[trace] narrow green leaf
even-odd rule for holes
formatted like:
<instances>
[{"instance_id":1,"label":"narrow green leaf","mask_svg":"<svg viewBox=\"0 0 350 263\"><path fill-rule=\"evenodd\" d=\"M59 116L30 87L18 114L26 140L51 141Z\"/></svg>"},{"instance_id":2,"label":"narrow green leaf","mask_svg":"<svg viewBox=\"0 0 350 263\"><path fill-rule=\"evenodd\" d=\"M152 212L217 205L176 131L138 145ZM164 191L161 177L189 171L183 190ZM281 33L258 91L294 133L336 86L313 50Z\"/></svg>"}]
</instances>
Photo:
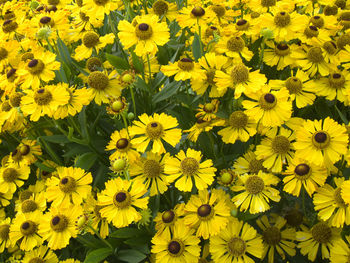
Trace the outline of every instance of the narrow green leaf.
<instances>
[{"instance_id":1,"label":"narrow green leaf","mask_svg":"<svg viewBox=\"0 0 350 263\"><path fill-rule=\"evenodd\" d=\"M69 139L64 135L52 135L50 136L41 136L40 138L45 140L46 141L54 143L70 143Z\"/></svg>"},{"instance_id":2,"label":"narrow green leaf","mask_svg":"<svg viewBox=\"0 0 350 263\"><path fill-rule=\"evenodd\" d=\"M121 238L129 238L139 236L143 234L144 232L136 228L125 227L117 230L110 234L110 237Z\"/></svg>"},{"instance_id":3,"label":"narrow green leaf","mask_svg":"<svg viewBox=\"0 0 350 263\"><path fill-rule=\"evenodd\" d=\"M125 261L129 263L136 263L140 262L146 258L146 255L142 253L137 250L131 249L128 249L124 250L120 250L118 253L117 258L121 260Z\"/></svg>"},{"instance_id":4,"label":"narrow green leaf","mask_svg":"<svg viewBox=\"0 0 350 263\"><path fill-rule=\"evenodd\" d=\"M349 122L345 115L340 111L336 105L335 104L335 108L343 122L344 122L347 126Z\"/></svg>"},{"instance_id":5,"label":"narrow green leaf","mask_svg":"<svg viewBox=\"0 0 350 263\"><path fill-rule=\"evenodd\" d=\"M192 44L192 52L194 57L196 61L201 57L201 48L200 41L201 41L197 33L196 34L195 32L194 37Z\"/></svg>"},{"instance_id":6,"label":"narrow green leaf","mask_svg":"<svg viewBox=\"0 0 350 263\"><path fill-rule=\"evenodd\" d=\"M89 153L86 153L77 158L76 162L75 163L75 167L79 167L85 170L89 170L94 164L98 157L95 153L91 152L87 152Z\"/></svg>"},{"instance_id":7,"label":"narrow green leaf","mask_svg":"<svg viewBox=\"0 0 350 263\"><path fill-rule=\"evenodd\" d=\"M133 52L131 52L132 56L132 61L134 68L138 74L139 73L144 72L144 65L143 63L137 55Z\"/></svg>"},{"instance_id":8,"label":"narrow green leaf","mask_svg":"<svg viewBox=\"0 0 350 263\"><path fill-rule=\"evenodd\" d=\"M39 168L44 171L51 172L55 171L55 169L51 167L45 165L39 162L35 162L34 164Z\"/></svg>"},{"instance_id":9,"label":"narrow green leaf","mask_svg":"<svg viewBox=\"0 0 350 263\"><path fill-rule=\"evenodd\" d=\"M114 55L108 54L106 52L106 57L108 61L109 61L111 65L118 69L127 70L131 67L130 66L127 61L126 61L122 58Z\"/></svg>"},{"instance_id":10,"label":"narrow green leaf","mask_svg":"<svg viewBox=\"0 0 350 263\"><path fill-rule=\"evenodd\" d=\"M152 101L154 104L160 102L169 98L175 94L179 88L181 84L181 82L173 82L168 84L163 88L163 89L154 96L153 95Z\"/></svg>"},{"instance_id":11,"label":"narrow green leaf","mask_svg":"<svg viewBox=\"0 0 350 263\"><path fill-rule=\"evenodd\" d=\"M85 257L84 263L95 263L103 261L104 259L113 253L111 249L109 248L101 248L94 250L87 254L86 259Z\"/></svg>"}]
</instances>

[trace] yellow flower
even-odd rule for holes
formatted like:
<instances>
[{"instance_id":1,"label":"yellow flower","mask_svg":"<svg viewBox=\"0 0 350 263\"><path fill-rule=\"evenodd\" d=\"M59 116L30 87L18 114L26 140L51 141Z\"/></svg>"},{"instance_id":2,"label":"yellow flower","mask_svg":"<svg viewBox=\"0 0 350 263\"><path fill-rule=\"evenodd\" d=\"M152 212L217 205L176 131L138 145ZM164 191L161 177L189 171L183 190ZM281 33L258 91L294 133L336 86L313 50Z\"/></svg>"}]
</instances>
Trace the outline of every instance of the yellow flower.
<instances>
[{"instance_id":1,"label":"yellow flower","mask_svg":"<svg viewBox=\"0 0 350 263\"><path fill-rule=\"evenodd\" d=\"M159 18L155 15L146 15L142 16L137 16L132 24L125 20L120 21L118 25L118 29L119 31L118 36L125 49L128 49L135 45L136 45L135 51L136 55L140 56L147 55L155 55L158 50L157 46L162 46L166 44L169 40L170 35L168 26L167 26L166 22L158 22Z\"/></svg>"},{"instance_id":2,"label":"yellow flower","mask_svg":"<svg viewBox=\"0 0 350 263\"><path fill-rule=\"evenodd\" d=\"M26 213L30 213L36 211L38 211L43 212L46 208L46 200L44 196L44 192L37 193L33 193L33 192L29 190L26 190L21 192L19 201L16 204L16 208L17 214Z\"/></svg>"},{"instance_id":3,"label":"yellow flower","mask_svg":"<svg viewBox=\"0 0 350 263\"><path fill-rule=\"evenodd\" d=\"M91 173L88 173L82 169L77 167L57 167L57 177L53 176L46 181L47 188L46 191L46 197L48 202L53 201L51 205L56 206L66 207L72 204L76 205L80 205L87 196L91 192L91 188L90 184L92 183L92 177Z\"/></svg>"},{"instance_id":4,"label":"yellow flower","mask_svg":"<svg viewBox=\"0 0 350 263\"><path fill-rule=\"evenodd\" d=\"M192 195L190 199L186 205L184 209L185 214L184 217L184 223L190 227L196 229L196 235L205 239L206 239L219 233L224 228L225 228L229 220L228 219L230 216L230 207L226 203L225 197L226 193L222 190L213 189L210 193L206 190L202 190L198 192L198 195ZM226 196L228 199L230 198Z\"/></svg>"},{"instance_id":5,"label":"yellow flower","mask_svg":"<svg viewBox=\"0 0 350 263\"><path fill-rule=\"evenodd\" d=\"M177 224L174 228L173 233L167 232L163 232L163 234L154 236L151 241L153 243L151 251L153 253L156 255L156 262L177 262L190 263L197 262L200 255L200 248L199 244L200 240L198 237L194 236L194 230L189 228L182 224Z\"/></svg>"},{"instance_id":6,"label":"yellow flower","mask_svg":"<svg viewBox=\"0 0 350 263\"><path fill-rule=\"evenodd\" d=\"M350 255L350 245L349 247L350 240L350 236L345 236L345 241L342 239L341 239L334 244L330 251L330 262L335 263L341 263L345 262L349 259Z\"/></svg>"},{"instance_id":7,"label":"yellow flower","mask_svg":"<svg viewBox=\"0 0 350 263\"><path fill-rule=\"evenodd\" d=\"M234 59L236 61L242 61L241 55L245 60L249 61L253 56L253 52L249 50L247 46L246 45L245 40L240 36L230 35L232 36L220 38L219 42L215 45L215 49L218 53L222 54L223 53L230 58Z\"/></svg>"},{"instance_id":8,"label":"yellow flower","mask_svg":"<svg viewBox=\"0 0 350 263\"><path fill-rule=\"evenodd\" d=\"M200 64L193 62L193 60L189 58L185 57L174 63L170 63L170 65L165 65L161 67L161 71L165 75L169 77L175 75L174 79L175 81L179 81L183 80L184 81L190 79L196 81L200 81L206 79L205 71L201 68Z\"/></svg>"},{"instance_id":9,"label":"yellow flower","mask_svg":"<svg viewBox=\"0 0 350 263\"><path fill-rule=\"evenodd\" d=\"M145 152L151 141L152 143L152 147L151 152L161 154L165 152L165 149L162 142L163 140L172 146L175 147L181 138L181 129L176 128L178 125L177 119L164 113L159 114L155 113L152 118L146 114L142 114L139 118L140 121L134 121L132 126L129 129L130 136L134 136L141 135L138 137L133 139L131 143L135 146L138 151L142 153Z\"/></svg>"},{"instance_id":10,"label":"yellow flower","mask_svg":"<svg viewBox=\"0 0 350 263\"><path fill-rule=\"evenodd\" d=\"M34 90L30 89L26 90L26 95L22 97L21 102L21 108L25 116L30 115L30 120L34 121L38 121L41 116L47 115L50 117L52 117L58 107L67 104L70 98L69 94L65 87L61 85L47 85L47 86Z\"/></svg>"},{"instance_id":11,"label":"yellow flower","mask_svg":"<svg viewBox=\"0 0 350 263\"><path fill-rule=\"evenodd\" d=\"M160 235L164 232L170 232L166 235L170 235L170 233L174 233L174 229L176 225L182 223L183 218L182 217L184 214L184 208L185 204L183 203L179 203L181 204L178 204L172 209L167 210L162 212L158 212L157 216L154 219L155 224L156 222L155 228L157 231L156 235Z\"/></svg>"},{"instance_id":12,"label":"yellow flower","mask_svg":"<svg viewBox=\"0 0 350 263\"><path fill-rule=\"evenodd\" d=\"M83 7L82 5L81 11L86 12L87 16L88 16L93 20L103 20L105 16L105 14L109 16L110 12L115 10L119 7L123 5L121 1L119 0L84 0L83 3Z\"/></svg>"},{"instance_id":13,"label":"yellow flower","mask_svg":"<svg viewBox=\"0 0 350 263\"><path fill-rule=\"evenodd\" d=\"M197 119L201 119L205 121L209 121L216 118L216 114L218 110L219 104L220 103L219 100L215 99L212 100L212 101L203 105L204 104L200 104L197 109L198 113L197 112L195 116Z\"/></svg>"},{"instance_id":14,"label":"yellow flower","mask_svg":"<svg viewBox=\"0 0 350 263\"><path fill-rule=\"evenodd\" d=\"M246 173L252 174L256 174L260 171L267 172L266 168L264 168L263 164L263 160L258 160L256 154L250 150L248 150L245 154L237 159L234 164L233 167L236 173L240 175L242 175Z\"/></svg>"},{"instance_id":15,"label":"yellow flower","mask_svg":"<svg viewBox=\"0 0 350 263\"><path fill-rule=\"evenodd\" d=\"M175 20L178 14L178 9L176 4L174 3L170 3L166 1L162 0L158 0L153 3L152 8L148 10L150 14L155 15L156 15L164 21L166 19L168 19L171 23L171 21Z\"/></svg>"},{"instance_id":16,"label":"yellow flower","mask_svg":"<svg viewBox=\"0 0 350 263\"><path fill-rule=\"evenodd\" d=\"M30 172L30 167L26 164L19 164L12 162L6 164L6 166L1 167L0 170L0 193L6 193L8 192L13 193L16 191L17 187L21 187L24 183L24 180L27 180L29 176Z\"/></svg>"},{"instance_id":17,"label":"yellow flower","mask_svg":"<svg viewBox=\"0 0 350 263\"><path fill-rule=\"evenodd\" d=\"M213 161L209 159L202 162L200 162L202 158L202 153L198 151L188 148L186 153L182 150L174 157L170 158L165 165L165 173L170 175L169 176L170 181L175 181L175 187L181 191L188 192L192 191L193 185L193 180L195 185L198 190L203 190L210 186L214 179L216 169L213 165Z\"/></svg>"},{"instance_id":18,"label":"yellow flower","mask_svg":"<svg viewBox=\"0 0 350 263\"><path fill-rule=\"evenodd\" d=\"M10 226L11 222L11 218L7 218L3 220L0 220L0 253L4 253L3 252L5 249L6 248L12 247L12 243L10 238L9 237Z\"/></svg>"},{"instance_id":19,"label":"yellow flower","mask_svg":"<svg viewBox=\"0 0 350 263\"><path fill-rule=\"evenodd\" d=\"M308 160L312 163L320 166L324 165L329 168L336 162L340 160L341 156L347 153L348 136L345 127L340 125L328 116L325 120L305 120L304 122L296 132L296 141L293 146L296 150L296 156Z\"/></svg>"},{"instance_id":20,"label":"yellow flower","mask_svg":"<svg viewBox=\"0 0 350 263\"><path fill-rule=\"evenodd\" d=\"M37 248L30 251L26 252L24 258L22 259L22 263L30 263L41 260L44 262L53 263L58 263L58 259L55 253L46 246L41 246Z\"/></svg>"},{"instance_id":21,"label":"yellow flower","mask_svg":"<svg viewBox=\"0 0 350 263\"><path fill-rule=\"evenodd\" d=\"M240 211L248 211L252 214L260 213L270 209L269 202L270 199L275 202L279 202L280 198L279 191L271 187L271 185L277 185L279 181L278 177L271 174L264 173L260 171L258 172L260 173L251 175L246 174L240 177L235 186L231 187L232 191L237 192L241 192L233 196L232 200L237 207L240 207Z\"/></svg>"},{"instance_id":22,"label":"yellow flower","mask_svg":"<svg viewBox=\"0 0 350 263\"><path fill-rule=\"evenodd\" d=\"M214 262L233 262L242 263L247 262L251 263L255 261L251 257L255 257L261 259L263 254L263 248L262 238L258 235L256 230L248 224L235 218L231 217L230 222L228 223L226 228L222 230L219 234L211 237L210 240L210 244L209 248Z\"/></svg>"},{"instance_id":23,"label":"yellow flower","mask_svg":"<svg viewBox=\"0 0 350 263\"><path fill-rule=\"evenodd\" d=\"M146 209L147 207L149 197L143 197L147 192L146 188L139 180L133 181L122 180L119 176L118 178L110 180L105 183L105 190L98 194L98 205L102 207L99 211L102 217L106 218L108 222L112 222L115 227L119 228L127 226L134 222L138 222L141 218L141 213L135 209L137 208L142 209Z\"/></svg>"},{"instance_id":24,"label":"yellow flower","mask_svg":"<svg viewBox=\"0 0 350 263\"><path fill-rule=\"evenodd\" d=\"M218 126L222 126L225 124L225 120L223 119L214 119L210 121L204 121L203 119L199 118L196 121L196 122L190 129L182 131L185 133L189 133L187 137L190 141L196 142L199 136L202 132L207 132L213 129L213 127Z\"/></svg>"}]
</instances>

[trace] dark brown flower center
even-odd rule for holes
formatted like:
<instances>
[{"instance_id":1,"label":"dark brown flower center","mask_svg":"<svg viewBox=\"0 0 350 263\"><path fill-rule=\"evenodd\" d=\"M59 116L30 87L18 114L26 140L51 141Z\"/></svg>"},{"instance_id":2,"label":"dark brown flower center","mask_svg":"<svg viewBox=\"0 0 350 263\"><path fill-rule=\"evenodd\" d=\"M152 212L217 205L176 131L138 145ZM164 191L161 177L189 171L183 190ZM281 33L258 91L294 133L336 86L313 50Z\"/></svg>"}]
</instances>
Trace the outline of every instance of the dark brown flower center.
<instances>
[{"instance_id":1,"label":"dark brown flower center","mask_svg":"<svg viewBox=\"0 0 350 263\"><path fill-rule=\"evenodd\" d=\"M281 234L280 230L276 227L272 226L274 227L269 227L264 231L263 236L264 241L269 245L274 246L278 244L280 242L281 238Z\"/></svg>"},{"instance_id":2,"label":"dark brown flower center","mask_svg":"<svg viewBox=\"0 0 350 263\"><path fill-rule=\"evenodd\" d=\"M259 193L262 191L263 191L265 185L263 179L262 179L259 177L254 175L252 176L248 176L250 177L246 180L245 187L246 189L249 193L254 195Z\"/></svg>"},{"instance_id":3,"label":"dark brown flower center","mask_svg":"<svg viewBox=\"0 0 350 263\"><path fill-rule=\"evenodd\" d=\"M207 204L202 204L204 205L199 206L197 210L197 212L198 216L202 217L206 217L210 215L212 210L212 207L211 206Z\"/></svg>"},{"instance_id":4,"label":"dark brown flower center","mask_svg":"<svg viewBox=\"0 0 350 263\"><path fill-rule=\"evenodd\" d=\"M191 12L193 16L197 17L201 17L205 15L205 10L201 7L197 6L193 8Z\"/></svg>"},{"instance_id":5,"label":"dark brown flower center","mask_svg":"<svg viewBox=\"0 0 350 263\"><path fill-rule=\"evenodd\" d=\"M332 235L332 231L330 227L325 223L323 222L319 222L321 223L318 223L312 227L311 233L315 241L316 241L319 243L325 244L329 242L330 242Z\"/></svg>"},{"instance_id":6,"label":"dark brown flower center","mask_svg":"<svg viewBox=\"0 0 350 263\"><path fill-rule=\"evenodd\" d=\"M116 148L119 150L123 150L127 148L129 144L129 143L128 139L124 138L120 138L117 142L116 144Z\"/></svg>"},{"instance_id":7,"label":"dark brown flower center","mask_svg":"<svg viewBox=\"0 0 350 263\"><path fill-rule=\"evenodd\" d=\"M174 218L175 218L175 214L172 210L168 210L168 211L163 212L162 216L162 220L163 222L168 224L169 223L173 222Z\"/></svg>"}]
</instances>

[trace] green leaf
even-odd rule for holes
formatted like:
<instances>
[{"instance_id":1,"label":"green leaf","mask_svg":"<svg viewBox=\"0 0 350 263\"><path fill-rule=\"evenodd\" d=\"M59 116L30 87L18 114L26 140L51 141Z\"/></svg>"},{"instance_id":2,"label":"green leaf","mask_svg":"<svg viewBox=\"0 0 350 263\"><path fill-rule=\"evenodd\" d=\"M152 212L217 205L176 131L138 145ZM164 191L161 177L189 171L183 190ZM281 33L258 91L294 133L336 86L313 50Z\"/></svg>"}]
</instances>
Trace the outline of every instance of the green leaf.
<instances>
[{"instance_id":1,"label":"green leaf","mask_svg":"<svg viewBox=\"0 0 350 263\"><path fill-rule=\"evenodd\" d=\"M110 234L110 237L121 238L129 238L139 236L145 233L143 232L145 231L140 230L136 228L132 228L126 227L117 230Z\"/></svg>"},{"instance_id":2,"label":"green leaf","mask_svg":"<svg viewBox=\"0 0 350 263\"><path fill-rule=\"evenodd\" d=\"M137 250L132 249L128 249L126 250L120 250L118 253L117 258L124 261L131 263L136 263L140 262L146 258L146 255L142 253Z\"/></svg>"},{"instance_id":3,"label":"green leaf","mask_svg":"<svg viewBox=\"0 0 350 263\"><path fill-rule=\"evenodd\" d=\"M89 170L94 164L98 157L95 153L91 152L87 152L89 153L86 153L77 158L76 162L75 163L75 167L79 167L85 170Z\"/></svg>"},{"instance_id":4,"label":"green leaf","mask_svg":"<svg viewBox=\"0 0 350 263\"><path fill-rule=\"evenodd\" d=\"M198 34L196 33L195 32L194 37L192 44L192 52L194 57L196 61L201 57L201 48L200 41L201 41Z\"/></svg>"},{"instance_id":5,"label":"green leaf","mask_svg":"<svg viewBox=\"0 0 350 263\"><path fill-rule=\"evenodd\" d=\"M336 105L335 104L335 108L339 115L342 121L343 121L347 126L349 122L345 115L340 111Z\"/></svg>"},{"instance_id":6,"label":"green leaf","mask_svg":"<svg viewBox=\"0 0 350 263\"><path fill-rule=\"evenodd\" d=\"M100 248L95 250L94 250L88 253L84 261L84 263L95 263L103 261L104 259L113 253L113 251L109 248Z\"/></svg>"},{"instance_id":7,"label":"green leaf","mask_svg":"<svg viewBox=\"0 0 350 263\"><path fill-rule=\"evenodd\" d=\"M54 143L70 143L69 139L64 135L52 135L50 136L41 136L40 138L45 140L46 141Z\"/></svg>"},{"instance_id":8,"label":"green leaf","mask_svg":"<svg viewBox=\"0 0 350 263\"><path fill-rule=\"evenodd\" d=\"M132 56L132 62L135 70L139 73L144 72L144 65L143 63L137 55L133 52L131 52Z\"/></svg>"},{"instance_id":9,"label":"green leaf","mask_svg":"<svg viewBox=\"0 0 350 263\"><path fill-rule=\"evenodd\" d=\"M50 172L54 172L55 170L54 168L47 166L39 162L35 162L34 164L39 168L44 171Z\"/></svg>"},{"instance_id":10,"label":"green leaf","mask_svg":"<svg viewBox=\"0 0 350 263\"><path fill-rule=\"evenodd\" d=\"M109 61L111 65L118 69L127 70L131 67L130 66L129 63L122 58L120 57L109 54L106 53L106 57L108 61Z\"/></svg>"},{"instance_id":11,"label":"green leaf","mask_svg":"<svg viewBox=\"0 0 350 263\"><path fill-rule=\"evenodd\" d=\"M87 233L83 235L79 235L77 238L78 241L86 247L89 248L94 249L98 249L106 246L106 244L89 233Z\"/></svg>"},{"instance_id":12,"label":"green leaf","mask_svg":"<svg viewBox=\"0 0 350 263\"><path fill-rule=\"evenodd\" d=\"M181 82L175 82L175 81L171 83L166 85L163 89L154 96L153 97L152 101L154 104L160 102L169 98L175 94L179 88L181 84Z\"/></svg>"},{"instance_id":13,"label":"green leaf","mask_svg":"<svg viewBox=\"0 0 350 263\"><path fill-rule=\"evenodd\" d=\"M72 63L72 59L71 57L68 49L64 42L59 38L57 40L57 45L59 53L59 55L63 62L69 65L70 64Z\"/></svg>"},{"instance_id":14,"label":"green leaf","mask_svg":"<svg viewBox=\"0 0 350 263\"><path fill-rule=\"evenodd\" d=\"M74 143L73 145L74 145L72 149L69 149L66 153L61 156L68 158L69 158L74 156L83 154L89 151L89 148L87 146L79 145L78 145Z\"/></svg>"}]
</instances>

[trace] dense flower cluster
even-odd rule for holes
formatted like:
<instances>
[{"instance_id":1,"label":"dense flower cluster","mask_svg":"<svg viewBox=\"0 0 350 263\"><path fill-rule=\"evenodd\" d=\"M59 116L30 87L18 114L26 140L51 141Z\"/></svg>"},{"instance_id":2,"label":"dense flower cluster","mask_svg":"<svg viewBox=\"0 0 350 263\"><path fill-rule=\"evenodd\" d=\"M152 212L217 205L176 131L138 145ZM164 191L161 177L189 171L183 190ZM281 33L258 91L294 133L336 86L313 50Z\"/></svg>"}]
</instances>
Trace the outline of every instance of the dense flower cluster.
<instances>
[{"instance_id":1,"label":"dense flower cluster","mask_svg":"<svg viewBox=\"0 0 350 263\"><path fill-rule=\"evenodd\" d=\"M343 263L350 260L350 71L350 2L346 0L205 0L201 1L145 0L0 0L0 262L50 263L105 262L165 262L173 263L216 262L322 262Z\"/></svg>"}]
</instances>

